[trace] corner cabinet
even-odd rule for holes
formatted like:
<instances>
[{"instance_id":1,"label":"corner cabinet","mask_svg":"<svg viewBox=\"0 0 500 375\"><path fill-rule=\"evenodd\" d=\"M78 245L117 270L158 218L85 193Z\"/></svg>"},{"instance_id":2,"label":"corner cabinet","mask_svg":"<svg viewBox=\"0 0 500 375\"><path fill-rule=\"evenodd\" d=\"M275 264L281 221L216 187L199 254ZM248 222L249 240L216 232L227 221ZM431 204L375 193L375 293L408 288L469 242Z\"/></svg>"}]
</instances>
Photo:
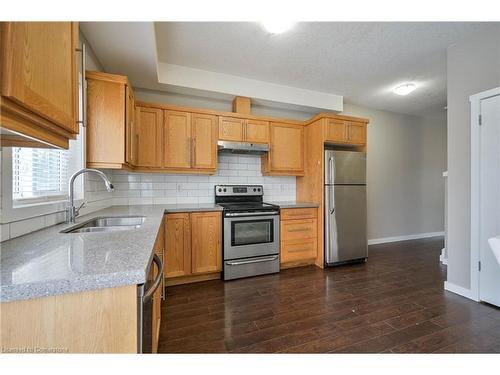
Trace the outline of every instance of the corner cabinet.
<instances>
[{"instance_id":1,"label":"corner cabinet","mask_svg":"<svg viewBox=\"0 0 500 375\"><path fill-rule=\"evenodd\" d=\"M199 280L204 277L209 279L218 278L222 268L222 223L221 212L194 212L190 213L178 213L166 214L165 227L165 274L169 285Z\"/></svg>"},{"instance_id":2,"label":"corner cabinet","mask_svg":"<svg viewBox=\"0 0 500 375\"><path fill-rule=\"evenodd\" d=\"M78 70L78 22L1 22L0 27L0 62L1 90L0 123L1 127L51 145L67 149L69 145L69 139L74 139L79 130Z\"/></svg>"},{"instance_id":3,"label":"corner cabinet","mask_svg":"<svg viewBox=\"0 0 500 375\"><path fill-rule=\"evenodd\" d=\"M268 154L262 157L262 170L265 175L295 175L299 176L304 175L304 160L305 148L304 135L304 126L285 123L270 122L270 149Z\"/></svg>"}]
</instances>

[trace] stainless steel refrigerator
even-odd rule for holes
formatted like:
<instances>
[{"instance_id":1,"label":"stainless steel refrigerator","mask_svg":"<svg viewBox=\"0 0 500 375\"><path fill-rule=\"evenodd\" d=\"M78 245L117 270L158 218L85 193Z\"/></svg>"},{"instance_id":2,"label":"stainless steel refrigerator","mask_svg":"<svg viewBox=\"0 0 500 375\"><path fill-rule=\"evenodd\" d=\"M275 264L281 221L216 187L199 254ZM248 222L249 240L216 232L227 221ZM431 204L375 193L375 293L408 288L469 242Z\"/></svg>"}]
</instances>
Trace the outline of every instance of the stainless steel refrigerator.
<instances>
[{"instance_id":1,"label":"stainless steel refrigerator","mask_svg":"<svg viewBox=\"0 0 500 375\"><path fill-rule=\"evenodd\" d=\"M366 153L349 151L325 150L325 264L328 266L357 261L365 261L368 255L367 234L366 177Z\"/></svg>"}]
</instances>

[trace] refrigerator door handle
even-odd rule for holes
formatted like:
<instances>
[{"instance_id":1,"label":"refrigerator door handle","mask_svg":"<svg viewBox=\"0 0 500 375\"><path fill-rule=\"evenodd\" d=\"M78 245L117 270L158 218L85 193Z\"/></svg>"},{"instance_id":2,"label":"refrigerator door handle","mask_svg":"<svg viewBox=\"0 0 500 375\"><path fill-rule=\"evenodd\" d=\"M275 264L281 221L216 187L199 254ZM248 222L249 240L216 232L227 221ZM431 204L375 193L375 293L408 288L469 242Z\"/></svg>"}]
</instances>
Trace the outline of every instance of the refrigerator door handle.
<instances>
[{"instance_id":1,"label":"refrigerator door handle","mask_svg":"<svg viewBox=\"0 0 500 375\"><path fill-rule=\"evenodd\" d=\"M329 170L328 183L333 183L335 178L335 161L333 156L330 156L328 160L329 165L328 168Z\"/></svg>"}]
</instances>

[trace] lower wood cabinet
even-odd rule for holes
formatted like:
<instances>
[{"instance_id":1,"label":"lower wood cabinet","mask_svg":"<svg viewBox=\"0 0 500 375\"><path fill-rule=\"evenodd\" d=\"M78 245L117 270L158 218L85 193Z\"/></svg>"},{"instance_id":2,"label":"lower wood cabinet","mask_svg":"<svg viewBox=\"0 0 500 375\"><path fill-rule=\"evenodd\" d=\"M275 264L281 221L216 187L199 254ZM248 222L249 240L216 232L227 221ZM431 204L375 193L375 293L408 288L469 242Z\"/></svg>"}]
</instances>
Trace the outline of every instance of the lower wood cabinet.
<instances>
[{"instance_id":1,"label":"lower wood cabinet","mask_svg":"<svg viewBox=\"0 0 500 375\"><path fill-rule=\"evenodd\" d=\"M191 213L174 213L166 215L165 230L165 274L168 279L175 278L209 274L221 272L222 268L222 235L221 228L222 220L220 212L195 212Z\"/></svg>"},{"instance_id":2,"label":"lower wood cabinet","mask_svg":"<svg viewBox=\"0 0 500 375\"><path fill-rule=\"evenodd\" d=\"M314 264L317 256L317 243L318 239L317 216L317 208L296 208L291 209L281 209L280 233L281 237L280 250L280 262L283 268L308 264Z\"/></svg>"}]
</instances>

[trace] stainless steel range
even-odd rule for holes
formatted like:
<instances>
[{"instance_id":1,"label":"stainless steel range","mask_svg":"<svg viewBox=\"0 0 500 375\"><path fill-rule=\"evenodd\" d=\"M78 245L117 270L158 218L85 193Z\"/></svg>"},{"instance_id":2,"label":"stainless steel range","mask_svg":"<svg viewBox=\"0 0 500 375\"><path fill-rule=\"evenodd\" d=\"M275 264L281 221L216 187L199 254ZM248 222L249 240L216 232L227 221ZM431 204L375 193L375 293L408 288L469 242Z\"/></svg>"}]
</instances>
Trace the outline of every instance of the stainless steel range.
<instances>
[{"instance_id":1,"label":"stainless steel range","mask_svg":"<svg viewBox=\"0 0 500 375\"><path fill-rule=\"evenodd\" d=\"M223 279L228 280L271 273L279 272L279 206L263 203L263 185L215 185L215 202L223 207Z\"/></svg>"}]
</instances>

